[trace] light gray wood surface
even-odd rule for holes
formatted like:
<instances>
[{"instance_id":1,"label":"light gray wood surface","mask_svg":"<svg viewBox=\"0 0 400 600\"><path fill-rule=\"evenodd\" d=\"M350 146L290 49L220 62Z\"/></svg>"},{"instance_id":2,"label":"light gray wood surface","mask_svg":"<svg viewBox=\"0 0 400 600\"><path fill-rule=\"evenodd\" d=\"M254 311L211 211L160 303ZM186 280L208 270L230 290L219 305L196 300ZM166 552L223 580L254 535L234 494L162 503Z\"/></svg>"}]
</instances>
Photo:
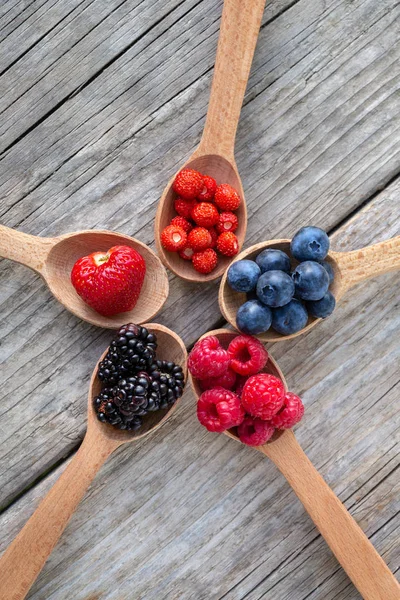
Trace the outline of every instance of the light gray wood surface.
<instances>
[{"instance_id":1,"label":"light gray wood surface","mask_svg":"<svg viewBox=\"0 0 400 600\"><path fill-rule=\"evenodd\" d=\"M128 233L153 246L153 218L158 197L171 174L196 145L204 123L222 3L203 0L152 2L147 0L9 1L0 6L0 148L0 222L34 234L53 235L82 228L105 227ZM101 472L29 596L36 599L79 600L137 598L319 600L360 598L274 467L250 450L200 428L195 418L193 397L188 389L182 409L157 435L137 447L121 450ZM352 249L399 234L400 158L399 154L400 6L395 0L268 2L237 137L237 158L249 208L248 244L291 234L310 221L332 232L334 250ZM399 532L399 344L399 276L390 274L355 288L341 303L333 316L304 337L271 347L294 391L303 395L308 411L296 434L308 454L395 571L400 568ZM88 377L111 335L81 322L61 309L34 273L4 260L0 266L2 418L0 422L0 549L4 549L65 465L83 435ZM217 305L217 282L200 288L171 278L171 295L157 320L175 329L188 345L222 320Z\"/></svg>"}]
</instances>

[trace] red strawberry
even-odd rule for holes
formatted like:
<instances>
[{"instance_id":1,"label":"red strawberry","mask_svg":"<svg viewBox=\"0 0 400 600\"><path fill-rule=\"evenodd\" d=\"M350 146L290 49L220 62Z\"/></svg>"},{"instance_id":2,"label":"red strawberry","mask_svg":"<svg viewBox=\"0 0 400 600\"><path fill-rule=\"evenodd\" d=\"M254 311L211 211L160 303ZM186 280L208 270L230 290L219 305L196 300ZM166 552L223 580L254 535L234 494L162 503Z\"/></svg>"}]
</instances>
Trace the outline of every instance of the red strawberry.
<instances>
[{"instance_id":1,"label":"red strawberry","mask_svg":"<svg viewBox=\"0 0 400 600\"><path fill-rule=\"evenodd\" d=\"M198 195L198 199L201 201L212 201L214 197L217 186L216 180L207 175L203 175L203 187L202 191Z\"/></svg>"},{"instance_id":2,"label":"red strawberry","mask_svg":"<svg viewBox=\"0 0 400 600\"><path fill-rule=\"evenodd\" d=\"M233 187L228 184L222 184L217 187L215 194L214 201L220 210L230 212L236 210L239 206L241 201L238 193Z\"/></svg>"},{"instance_id":3,"label":"red strawberry","mask_svg":"<svg viewBox=\"0 0 400 600\"><path fill-rule=\"evenodd\" d=\"M235 234L231 232L224 232L218 237L217 242L217 250L222 254L229 257L233 256L237 254L239 250L239 243L237 238Z\"/></svg>"},{"instance_id":4,"label":"red strawberry","mask_svg":"<svg viewBox=\"0 0 400 600\"><path fill-rule=\"evenodd\" d=\"M219 219L219 214L217 209L213 203L207 202L199 202L192 208L191 216L197 225L203 227L207 228L211 227L217 223Z\"/></svg>"},{"instance_id":5,"label":"red strawberry","mask_svg":"<svg viewBox=\"0 0 400 600\"><path fill-rule=\"evenodd\" d=\"M207 274L211 272L215 268L217 264L217 255L215 251L209 248L203 251L194 253L192 259L192 263L195 270L203 274Z\"/></svg>"},{"instance_id":6,"label":"red strawberry","mask_svg":"<svg viewBox=\"0 0 400 600\"><path fill-rule=\"evenodd\" d=\"M219 215L219 219L216 227L217 233L221 234L228 231L235 232L238 226L238 220L237 216L233 213L227 212L223 212Z\"/></svg>"},{"instance_id":7,"label":"red strawberry","mask_svg":"<svg viewBox=\"0 0 400 600\"><path fill-rule=\"evenodd\" d=\"M71 272L71 281L78 294L86 303L103 316L109 316L132 310L137 303L146 272L146 265L142 256L134 249L128 246L114 246L106 252L96 252L81 258L75 263Z\"/></svg>"},{"instance_id":8,"label":"red strawberry","mask_svg":"<svg viewBox=\"0 0 400 600\"><path fill-rule=\"evenodd\" d=\"M200 194L203 189L204 185L204 180L202 175L198 172L192 169L184 169L177 174L173 183L173 188L176 193L180 196L186 199L194 199Z\"/></svg>"},{"instance_id":9,"label":"red strawberry","mask_svg":"<svg viewBox=\"0 0 400 600\"><path fill-rule=\"evenodd\" d=\"M176 226L181 227L187 233L188 233L193 229L193 225L185 218L181 216L177 216L172 219L170 224Z\"/></svg>"},{"instance_id":10,"label":"red strawberry","mask_svg":"<svg viewBox=\"0 0 400 600\"><path fill-rule=\"evenodd\" d=\"M181 216L188 220L191 216L191 212L193 208L198 202L195 200L187 200L183 198L179 197L174 200L174 207L179 216Z\"/></svg>"}]
</instances>

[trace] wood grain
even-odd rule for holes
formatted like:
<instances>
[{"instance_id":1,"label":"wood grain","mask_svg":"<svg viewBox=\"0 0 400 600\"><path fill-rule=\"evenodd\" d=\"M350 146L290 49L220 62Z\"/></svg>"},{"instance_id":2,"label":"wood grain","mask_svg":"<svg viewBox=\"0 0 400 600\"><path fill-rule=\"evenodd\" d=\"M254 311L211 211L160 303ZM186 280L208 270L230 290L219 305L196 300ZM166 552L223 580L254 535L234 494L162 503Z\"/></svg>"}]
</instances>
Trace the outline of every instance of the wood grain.
<instances>
[{"instance_id":1,"label":"wood grain","mask_svg":"<svg viewBox=\"0 0 400 600\"><path fill-rule=\"evenodd\" d=\"M0 221L31 234L52 237L83 228L104 228L121 231L152 245L154 208L169 177L198 144L206 113L222 3L205 0L154 3L127 0L118 8L104 0L81 4L63 21L63 14L77 5L72 2L10 0L0 6L1 97L13 102L2 104L2 147L10 147L0 158ZM244 453L234 455L229 441L204 435L196 425L189 395L182 408L162 432L156 447L143 441L136 450L120 450L93 486L30 596L39 600L100 597L130 598L132 586L145 598L243 599L356 600L357 594L274 469ZM236 154L249 210L248 245L268 238L291 237L299 227L312 222L331 231L367 202L366 207L334 235L333 250L348 251L400 234L395 213L399 195L399 10L396 0L271 1L267 4L237 135ZM304 337L272 349L298 393L306 392L307 418L297 433L306 451L395 572L400 562L398 539L398 375L398 296L397 277L388 275L359 286L347 295L334 316ZM82 439L84 406L76 394L87 385L90 368L109 341L109 335L70 316L48 293L40 280L24 268L4 261L0 264L2 417L0 424L0 457L1 507L15 501L0 517L3 549L24 523L54 475L27 489L50 469L57 473ZM200 287L170 278L171 293L159 319L182 335L188 345L220 320L215 282ZM18 88L23 94L13 108Z\"/></svg>"}]
</instances>

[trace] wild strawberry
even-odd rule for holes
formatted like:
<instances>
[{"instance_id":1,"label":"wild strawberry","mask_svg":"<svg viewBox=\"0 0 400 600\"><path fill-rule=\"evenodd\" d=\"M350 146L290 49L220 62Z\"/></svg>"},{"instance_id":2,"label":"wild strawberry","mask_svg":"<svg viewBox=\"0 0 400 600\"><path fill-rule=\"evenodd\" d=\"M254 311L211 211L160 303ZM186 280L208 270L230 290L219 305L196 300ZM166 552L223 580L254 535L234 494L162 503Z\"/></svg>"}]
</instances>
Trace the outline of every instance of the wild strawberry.
<instances>
[{"instance_id":1,"label":"wild strawberry","mask_svg":"<svg viewBox=\"0 0 400 600\"><path fill-rule=\"evenodd\" d=\"M181 216L177 216L172 219L170 224L173 225L180 227L187 233L188 233L193 229L193 225L185 218Z\"/></svg>"},{"instance_id":2,"label":"wild strawberry","mask_svg":"<svg viewBox=\"0 0 400 600\"><path fill-rule=\"evenodd\" d=\"M212 201L214 197L217 186L216 180L207 175L203 175L203 188L198 197L199 201Z\"/></svg>"},{"instance_id":3,"label":"wild strawberry","mask_svg":"<svg viewBox=\"0 0 400 600\"><path fill-rule=\"evenodd\" d=\"M99 313L105 316L110 316L133 309L139 297L146 271L146 265L142 256L134 249L128 246L114 246L106 252L96 252L81 258L75 263L71 272L71 281L79 296L90 306Z\"/></svg>"},{"instance_id":4,"label":"wild strawberry","mask_svg":"<svg viewBox=\"0 0 400 600\"><path fill-rule=\"evenodd\" d=\"M186 244L183 249L179 251L179 256L185 260L191 261L194 253L193 249L186 243Z\"/></svg>"},{"instance_id":5,"label":"wild strawberry","mask_svg":"<svg viewBox=\"0 0 400 600\"><path fill-rule=\"evenodd\" d=\"M239 206L241 201L240 197L238 193L233 187L228 184L222 184L217 187L215 194L214 201L218 208L224 211L232 211L236 210Z\"/></svg>"},{"instance_id":6,"label":"wild strawberry","mask_svg":"<svg viewBox=\"0 0 400 600\"><path fill-rule=\"evenodd\" d=\"M238 218L234 213L230 212L223 212L219 215L219 219L216 225L216 229L219 234L230 231L231 232L235 232L238 226Z\"/></svg>"},{"instance_id":7,"label":"wild strawberry","mask_svg":"<svg viewBox=\"0 0 400 600\"><path fill-rule=\"evenodd\" d=\"M219 218L219 214L217 209L213 203L207 202L199 202L192 208L191 216L197 225L207 228L214 226L218 222Z\"/></svg>"},{"instance_id":8,"label":"wild strawberry","mask_svg":"<svg viewBox=\"0 0 400 600\"><path fill-rule=\"evenodd\" d=\"M188 243L192 249L196 252L207 249L211 246L212 240L210 232L206 229L202 227L195 227L189 234L187 239Z\"/></svg>"},{"instance_id":9,"label":"wild strawberry","mask_svg":"<svg viewBox=\"0 0 400 600\"><path fill-rule=\"evenodd\" d=\"M198 172L192 169L184 169L177 174L174 181L173 186L173 190L180 196L186 199L194 199L200 194L203 189L204 185L204 180L202 175Z\"/></svg>"},{"instance_id":10,"label":"wild strawberry","mask_svg":"<svg viewBox=\"0 0 400 600\"><path fill-rule=\"evenodd\" d=\"M196 200L187 200L183 198L179 197L174 200L174 207L177 214L187 219L191 218L191 212L193 208L197 203Z\"/></svg>"},{"instance_id":11,"label":"wild strawberry","mask_svg":"<svg viewBox=\"0 0 400 600\"><path fill-rule=\"evenodd\" d=\"M211 245L210 247L214 249L215 247L216 249L217 243L218 235L214 227L209 227L208 230L211 236L212 240Z\"/></svg>"},{"instance_id":12,"label":"wild strawberry","mask_svg":"<svg viewBox=\"0 0 400 600\"><path fill-rule=\"evenodd\" d=\"M234 256L238 253L239 249L239 244L238 239L234 233L230 232L226 232L219 235L217 242L217 250L222 254L230 257Z\"/></svg>"},{"instance_id":13,"label":"wild strawberry","mask_svg":"<svg viewBox=\"0 0 400 600\"><path fill-rule=\"evenodd\" d=\"M213 271L216 266L218 261L216 252L210 248L203 251L194 253L192 259L192 263L195 270L203 274L207 274Z\"/></svg>"},{"instance_id":14,"label":"wild strawberry","mask_svg":"<svg viewBox=\"0 0 400 600\"><path fill-rule=\"evenodd\" d=\"M161 236L161 242L164 248L169 251L173 252L178 251L184 247L187 241L187 235L183 228L178 226L173 225L169 225L162 231Z\"/></svg>"}]
</instances>

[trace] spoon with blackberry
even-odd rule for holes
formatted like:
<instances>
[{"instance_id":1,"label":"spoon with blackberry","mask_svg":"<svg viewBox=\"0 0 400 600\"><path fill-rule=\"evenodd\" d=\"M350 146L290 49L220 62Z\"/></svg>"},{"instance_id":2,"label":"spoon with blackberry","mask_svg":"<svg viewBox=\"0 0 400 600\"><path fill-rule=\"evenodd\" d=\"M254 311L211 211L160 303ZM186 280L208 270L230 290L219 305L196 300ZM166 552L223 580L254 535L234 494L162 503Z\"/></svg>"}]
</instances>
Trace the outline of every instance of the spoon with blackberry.
<instances>
[{"instance_id":1,"label":"spoon with blackberry","mask_svg":"<svg viewBox=\"0 0 400 600\"><path fill-rule=\"evenodd\" d=\"M79 449L68 466L20 532L0 558L0 598L24 599L36 579L78 505L98 471L110 455L121 445L138 440L156 431L176 410L183 392L187 374L187 355L185 346L179 336L160 324L151 323L144 326L129 324L122 327L94 369L89 386L87 432Z\"/></svg>"}]
</instances>

